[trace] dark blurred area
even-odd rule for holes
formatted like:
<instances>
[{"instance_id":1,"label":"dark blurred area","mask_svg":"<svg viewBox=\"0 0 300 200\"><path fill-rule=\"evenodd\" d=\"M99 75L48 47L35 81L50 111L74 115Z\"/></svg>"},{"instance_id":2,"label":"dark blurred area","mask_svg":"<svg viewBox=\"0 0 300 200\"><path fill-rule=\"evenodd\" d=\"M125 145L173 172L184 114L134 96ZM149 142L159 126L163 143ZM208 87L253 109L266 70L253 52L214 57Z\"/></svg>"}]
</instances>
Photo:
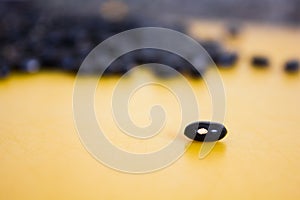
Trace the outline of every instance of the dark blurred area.
<instances>
[{"instance_id":1,"label":"dark blurred area","mask_svg":"<svg viewBox=\"0 0 300 200\"><path fill-rule=\"evenodd\" d=\"M283 23L294 24L299 25L300 21L300 0L190 0L184 1L176 0L172 1L170 0L165 4L159 5L162 9L162 13L172 13L172 15L180 15L186 17L207 18L229 20L244 20L262 22ZM149 13L154 12L155 14L155 9L152 5L150 10L149 8ZM147 4L151 4L149 0ZM159 4L159 1L156 2Z\"/></svg>"},{"instance_id":2,"label":"dark blurred area","mask_svg":"<svg viewBox=\"0 0 300 200\"><path fill-rule=\"evenodd\" d=\"M299 25L300 23L300 0L188 0L184 1L178 0L166 0L162 1L154 0L150 1L144 0L118 0L127 5L130 13L134 13L139 18L162 21L175 20L192 17L195 18L203 18L229 20L241 20L274 23L279 23ZM86 14L95 13L99 12L99 5L104 2L108 2L109 1L97 0L54 0L46 2L39 0L35 0L39 5L52 13L61 12L67 13Z\"/></svg>"},{"instance_id":3,"label":"dark blurred area","mask_svg":"<svg viewBox=\"0 0 300 200\"><path fill-rule=\"evenodd\" d=\"M50 1L32 0L1 0L0 5L0 77L6 77L12 71L16 71L33 73L39 71L42 67L48 69L57 69L76 73L86 55L97 45L108 37L129 29L147 26L156 26L169 28L186 33L185 23L189 18L206 19L215 19L241 21L253 20L266 23L270 22L299 25L300 21L300 0L221 0L181 1L177 0L157 1L145 1L131 0L121 1L114 0L104 1L88 0L84 1L72 0L54 0ZM149 62L165 63L172 66L177 70L185 72L196 77L201 76L189 65L179 67L173 54L164 53L152 50L137 51L130 55L115 62L110 68L106 70L106 74L123 74L136 64L143 64ZM215 41L199 41L208 52L216 64L226 66L233 65L238 58L237 53L224 51L221 44ZM239 32L233 25L230 30L233 35ZM120 66L115 63L122 63Z\"/></svg>"}]
</instances>

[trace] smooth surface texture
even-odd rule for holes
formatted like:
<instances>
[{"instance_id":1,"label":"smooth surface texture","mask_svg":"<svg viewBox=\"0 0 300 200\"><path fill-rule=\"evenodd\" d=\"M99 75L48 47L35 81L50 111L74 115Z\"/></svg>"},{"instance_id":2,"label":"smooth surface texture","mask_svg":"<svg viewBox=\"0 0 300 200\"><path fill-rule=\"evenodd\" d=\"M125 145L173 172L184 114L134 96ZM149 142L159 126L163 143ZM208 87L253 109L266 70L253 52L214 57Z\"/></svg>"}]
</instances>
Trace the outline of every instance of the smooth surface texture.
<instances>
[{"instance_id":1,"label":"smooth surface texture","mask_svg":"<svg viewBox=\"0 0 300 200\"><path fill-rule=\"evenodd\" d=\"M41 73L34 75L13 75L6 80L0 80L0 199L136 199L300 199L300 171L300 127L299 123L300 115L300 74L286 74L283 70L283 65L286 60L292 58L299 58L300 30L295 30L253 26L244 28L241 36L235 40L225 39L225 41L239 51L241 55L240 61L234 68L220 70L226 92L226 114L224 123L228 130L227 136L217 144L213 150L206 158L199 160L198 156L201 143L193 143L184 155L172 165L157 172L140 175L121 173L103 166L90 155L81 144L73 121L72 104L73 76L60 73ZM147 152L165 145L171 139L176 128L169 125L177 121L180 110L172 95L161 88L150 87L137 93L129 107L133 110L132 119L143 125L149 124L149 114L150 106L158 102L165 106L170 115L163 132L148 141L132 142L116 128L110 116L110 107L102 103L110 99L111 92L118 77L104 79L102 83L105 89L100 95L96 94L96 112L99 116L98 120L106 120L103 128L114 134L110 139L120 147L133 152ZM211 116L211 106L209 94L202 80L189 80L199 97L200 115L201 120L209 120ZM220 32L214 33L217 28L208 24L194 24L193 34L223 38ZM266 69L256 69L249 65L252 54L263 54L269 57L271 62L270 67ZM128 82L146 78L155 79L146 72L142 71L132 75ZM207 27L207 33L202 34L203 27ZM176 85L176 79L167 81Z\"/></svg>"}]
</instances>

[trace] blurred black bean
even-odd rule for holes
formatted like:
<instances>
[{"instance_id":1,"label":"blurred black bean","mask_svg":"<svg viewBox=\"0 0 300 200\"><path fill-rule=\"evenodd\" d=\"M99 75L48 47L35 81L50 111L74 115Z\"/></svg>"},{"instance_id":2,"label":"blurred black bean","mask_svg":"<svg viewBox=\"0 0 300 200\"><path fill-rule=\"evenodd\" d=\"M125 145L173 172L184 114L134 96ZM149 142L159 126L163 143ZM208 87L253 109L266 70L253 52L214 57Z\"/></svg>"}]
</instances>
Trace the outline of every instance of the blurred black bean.
<instances>
[{"instance_id":1,"label":"blurred black bean","mask_svg":"<svg viewBox=\"0 0 300 200\"><path fill-rule=\"evenodd\" d=\"M226 67L233 66L235 64L238 59L238 57L237 53L231 52L223 52L222 54L221 52L217 59L217 62L215 62L219 65L218 66Z\"/></svg>"},{"instance_id":2,"label":"blurred black bean","mask_svg":"<svg viewBox=\"0 0 300 200\"><path fill-rule=\"evenodd\" d=\"M71 56L66 56L62 57L62 58L60 62L60 65L64 71L73 72L77 72L80 66L80 64L77 59Z\"/></svg>"},{"instance_id":3,"label":"blurred black bean","mask_svg":"<svg viewBox=\"0 0 300 200\"><path fill-rule=\"evenodd\" d=\"M8 65L7 64L2 62L1 64L0 62L0 79L7 77L10 73L10 69Z\"/></svg>"},{"instance_id":4,"label":"blurred black bean","mask_svg":"<svg viewBox=\"0 0 300 200\"><path fill-rule=\"evenodd\" d=\"M51 47L47 47L45 46L44 50L43 48L39 55L39 58L43 67L59 67L60 61L61 53L58 49Z\"/></svg>"},{"instance_id":5,"label":"blurred black bean","mask_svg":"<svg viewBox=\"0 0 300 200\"><path fill-rule=\"evenodd\" d=\"M241 25L237 23L229 23L231 24L227 24L226 28L228 33L231 37L235 37L238 36L241 30Z\"/></svg>"},{"instance_id":6,"label":"blurred black bean","mask_svg":"<svg viewBox=\"0 0 300 200\"><path fill-rule=\"evenodd\" d=\"M84 59L94 47L104 40L113 35L132 28L142 27L142 22L138 19L129 16L120 21L110 21L99 16L93 15L78 16L61 14L45 14L31 3L27 2L25 3L7 4L7 9L1 9L5 13L0 13L1 18L0 23L0 40L1 44L0 51L0 56L4 57L11 69L16 69L27 72L36 72L42 67L47 67L69 71L76 72ZM198 77L200 76L198 72L194 70L193 66L181 57L160 50L148 49L134 51L135 53L118 59L106 70L105 74L121 74L125 73L137 64L156 63L166 64L181 73L186 73ZM217 61L222 50L222 45L216 41L201 41L203 45L215 62ZM164 26L178 31L185 32L185 27L178 23L169 23ZM89 72L97 72L97 65L86 70ZM156 26L162 26L158 22ZM162 74L168 75L168 73L162 72ZM104 66L99 63L100 68Z\"/></svg>"},{"instance_id":7,"label":"blurred black bean","mask_svg":"<svg viewBox=\"0 0 300 200\"><path fill-rule=\"evenodd\" d=\"M290 60L286 62L285 65L284 70L289 73L298 72L299 70L299 65L300 65L298 60Z\"/></svg>"},{"instance_id":8,"label":"blurred black bean","mask_svg":"<svg viewBox=\"0 0 300 200\"><path fill-rule=\"evenodd\" d=\"M207 52L214 62L217 62L219 55L223 52L223 48L221 44L217 41L209 40L205 40L207 41L200 41L200 43L202 46Z\"/></svg>"},{"instance_id":9,"label":"blurred black bean","mask_svg":"<svg viewBox=\"0 0 300 200\"><path fill-rule=\"evenodd\" d=\"M256 67L265 67L269 66L269 59L267 57L261 56L253 56L252 61L251 59L251 64Z\"/></svg>"},{"instance_id":10,"label":"blurred black bean","mask_svg":"<svg viewBox=\"0 0 300 200\"><path fill-rule=\"evenodd\" d=\"M25 58L27 59L23 60L19 68L20 71L30 73L34 73L39 71L41 66L40 61L36 58Z\"/></svg>"}]
</instances>

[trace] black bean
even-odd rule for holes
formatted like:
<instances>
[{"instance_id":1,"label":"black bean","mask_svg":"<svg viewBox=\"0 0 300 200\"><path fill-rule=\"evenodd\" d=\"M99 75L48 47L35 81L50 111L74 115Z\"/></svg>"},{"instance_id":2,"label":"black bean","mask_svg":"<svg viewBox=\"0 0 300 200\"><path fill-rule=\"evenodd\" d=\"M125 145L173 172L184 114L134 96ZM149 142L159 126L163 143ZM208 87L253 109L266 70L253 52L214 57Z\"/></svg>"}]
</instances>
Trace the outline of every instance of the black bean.
<instances>
[{"instance_id":1,"label":"black bean","mask_svg":"<svg viewBox=\"0 0 300 200\"><path fill-rule=\"evenodd\" d=\"M60 59L61 53L58 49L51 47L49 47L45 46L45 47L40 54L39 59L40 57L41 63L44 67L58 67L60 63Z\"/></svg>"},{"instance_id":2,"label":"black bean","mask_svg":"<svg viewBox=\"0 0 300 200\"><path fill-rule=\"evenodd\" d=\"M290 60L285 63L285 68L283 69L287 72L295 72L299 71L299 61L295 60Z\"/></svg>"},{"instance_id":3,"label":"black bean","mask_svg":"<svg viewBox=\"0 0 300 200\"><path fill-rule=\"evenodd\" d=\"M239 35L241 28L240 24L236 23L231 23L227 25L227 31L231 37L235 37Z\"/></svg>"},{"instance_id":4,"label":"black bean","mask_svg":"<svg viewBox=\"0 0 300 200\"><path fill-rule=\"evenodd\" d=\"M217 64L221 66L227 67L229 66L233 66L236 62L238 59L238 55L236 53L232 52L224 52L220 54L217 59Z\"/></svg>"},{"instance_id":5,"label":"black bean","mask_svg":"<svg viewBox=\"0 0 300 200\"><path fill-rule=\"evenodd\" d=\"M221 139L225 137L227 133L227 130L224 125L220 124L221 123L209 122L205 122L201 121L199 122L195 122L193 123L188 125L185 129L184 134L189 138L196 141L216 141Z\"/></svg>"},{"instance_id":6,"label":"black bean","mask_svg":"<svg viewBox=\"0 0 300 200\"><path fill-rule=\"evenodd\" d=\"M10 70L9 66L4 63L0 64L0 79L7 77L10 73Z\"/></svg>"},{"instance_id":7,"label":"black bean","mask_svg":"<svg viewBox=\"0 0 300 200\"><path fill-rule=\"evenodd\" d=\"M261 56L254 56L251 61L252 65L258 67L265 67L269 66L269 62L268 58Z\"/></svg>"},{"instance_id":8,"label":"black bean","mask_svg":"<svg viewBox=\"0 0 300 200\"><path fill-rule=\"evenodd\" d=\"M145 25L150 22L143 22L133 16L129 16L120 21L110 21L99 16L93 15L84 15L77 16L57 13L49 15L44 15L38 7L30 3L24 4L8 4L6 9L1 9L0 16L2 20L0 20L0 43L2 44L0 48L0 53L8 63L10 69L16 69L27 72L34 72L39 70L40 66L44 67L59 68L63 70L72 71L77 71L83 59L90 51L95 46L106 38L122 31L134 28L141 27L142 23ZM106 71L110 74L122 74L126 72L136 63L140 64L151 63L159 63L166 64L172 68L180 72L187 73L194 77L200 77L201 75L192 65L175 55L167 56L160 50L147 49L139 51L138 56L134 56L133 60L122 60L117 62ZM214 61L220 60L220 62L227 64L232 61L233 57L219 59L222 48L221 43L214 41L202 41L204 46ZM185 33L185 28L179 24L163 24L159 21L156 26L166 25L171 28ZM168 70L159 72L165 76L171 75ZM98 70L92 67L89 71L94 73ZM200 68L201 72L205 69Z\"/></svg>"},{"instance_id":9,"label":"black bean","mask_svg":"<svg viewBox=\"0 0 300 200\"><path fill-rule=\"evenodd\" d=\"M223 48L221 44L217 41L209 40L204 41L200 42L200 43L207 52L211 58L214 62L217 62L219 55L223 52Z\"/></svg>"},{"instance_id":10,"label":"black bean","mask_svg":"<svg viewBox=\"0 0 300 200\"><path fill-rule=\"evenodd\" d=\"M40 61L36 58L28 58L23 61L22 62L19 68L22 72L34 73L39 71L41 66L40 63Z\"/></svg>"},{"instance_id":11,"label":"black bean","mask_svg":"<svg viewBox=\"0 0 300 200\"><path fill-rule=\"evenodd\" d=\"M71 72L77 72L79 68L81 63L75 58L71 56L64 56L61 60L60 66L61 66L64 71Z\"/></svg>"}]
</instances>

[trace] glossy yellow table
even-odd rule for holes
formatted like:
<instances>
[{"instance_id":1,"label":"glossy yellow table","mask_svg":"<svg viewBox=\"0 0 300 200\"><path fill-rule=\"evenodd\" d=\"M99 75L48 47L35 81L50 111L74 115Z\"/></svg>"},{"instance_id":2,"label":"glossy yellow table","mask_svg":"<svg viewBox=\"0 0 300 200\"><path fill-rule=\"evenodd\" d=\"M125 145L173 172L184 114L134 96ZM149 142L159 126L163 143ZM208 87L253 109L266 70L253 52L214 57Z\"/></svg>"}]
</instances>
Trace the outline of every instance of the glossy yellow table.
<instances>
[{"instance_id":1,"label":"glossy yellow table","mask_svg":"<svg viewBox=\"0 0 300 200\"><path fill-rule=\"evenodd\" d=\"M290 58L300 58L300 29L250 25L245 27L240 37L234 40L222 38L242 55L239 63L233 68L220 70L226 93L226 107L225 124L229 132L223 140L217 143L210 154L202 160L198 158L201 143L193 143L182 157L169 167L152 173L136 175L116 171L102 165L89 154L80 142L73 119L72 104L72 94L75 77L57 72L28 75L15 74L0 83L0 200L23 199L194 199L300 199L300 124L300 74L286 74L283 70L283 63ZM177 102L168 93L160 88L151 87L137 93L132 115L132 119L145 126L149 121L147 110L153 99L164 104L172 116L178 116ZM111 118L102 115L103 120L107 120L104 128L116 133L111 139L120 147L133 152L145 152L157 149L167 142L173 130L172 123L176 122L176 117L170 119L161 134L149 141L134 142L122 135L112 122ZM211 116L211 108L210 97L203 80L189 80L193 88L197 89L201 111L200 118L209 120ZM110 100L111 91L118 80L118 76L101 80L105 89L96 104L96 110L101 120L101 113L110 113L110 108L100 102ZM193 23L193 34L205 37L210 36L223 38L212 23ZM269 69L255 69L249 65L249 60L253 54L262 54L269 56L272 63ZM145 78L157 80L146 71L140 71L132 75L128 82ZM166 81L176 85L176 78ZM203 33L203 27L212 34Z\"/></svg>"}]
</instances>

